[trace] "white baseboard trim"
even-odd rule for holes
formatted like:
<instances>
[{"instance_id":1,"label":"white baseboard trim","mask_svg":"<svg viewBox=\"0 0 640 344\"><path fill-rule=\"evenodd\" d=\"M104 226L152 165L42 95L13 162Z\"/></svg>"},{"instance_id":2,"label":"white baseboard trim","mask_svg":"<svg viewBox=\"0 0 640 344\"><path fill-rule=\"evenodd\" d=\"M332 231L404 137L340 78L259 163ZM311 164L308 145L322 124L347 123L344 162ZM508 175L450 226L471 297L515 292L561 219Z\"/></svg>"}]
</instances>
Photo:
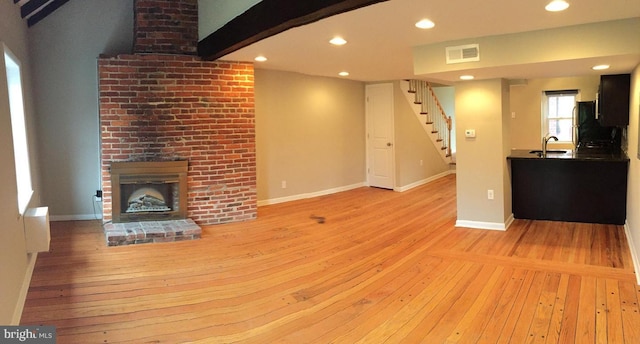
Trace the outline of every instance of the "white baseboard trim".
<instances>
[{"instance_id":1,"label":"white baseboard trim","mask_svg":"<svg viewBox=\"0 0 640 344\"><path fill-rule=\"evenodd\" d=\"M505 230L509 230L507 229L512 225L515 220L513 213L512 212L505 222Z\"/></svg>"},{"instance_id":2,"label":"white baseboard trim","mask_svg":"<svg viewBox=\"0 0 640 344\"><path fill-rule=\"evenodd\" d=\"M479 229L492 230L502 231L506 231L513 222L515 220L512 213L507 220L503 223L484 222L474 221L461 220L457 220L454 227L459 227Z\"/></svg>"},{"instance_id":3,"label":"white baseboard trim","mask_svg":"<svg viewBox=\"0 0 640 344\"><path fill-rule=\"evenodd\" d=\"M275 204L293 201L322 196L354 189L366 186L366 182L361 182L363 183L358 183L341 187L323 190L315 192L300 194L289 196L271 199L263 200L259 200L257 203L258 206L261 206Z\"/></svg>"},{"instance_id":4,"label":"white baseboard trim","mask_svg":"<svg viewBox=\"0 0 640 344\"><path fill-rule=\"evenodd\" d=\"M441 173L422 180L403 186L394 188L394 191L401 192L403 192L419 186L423 185L441 178L456 172L452 172L451 170L447 170L447 171Z\"/></svg>"},{"instance_id":5,"label":"white baseboard trim","mask_svg":"<svg viewBox=\"0 0 640 344\"><path fill-rule=\"evenodd\" d=\"M14 311L12 318L12 322L11 326L19 326L20 322L31 280L37 258L37 252L28 254L27 270L26 271L18 298L18 302Z\"/></svg>"},{"instance_id":6,"label":"white baseboard trim","mask_svg":"<svg viewBox=\"0 0 640 344\"><path fill-rule=\"evenodd\" d=\"M634 267L636 277L636 281L639 286L640 284L640 262L639 257L634 245L632 243L633 241L631 235L631 230L627 221L625 221L624 228L627 241L632 258L632 260Z\"/></svg>"},{"instance_id":7,"label":"white baseboard trim","mask_svg":"<svg viewBox=\"0 0 640 344\"><path fill-rule=\"evenodd\" d=\"M59 221L73 221L94 220L98 220L102 219L102 214L81 214L77 215L50 215L49 219L54 222Z\"/></svg>"}]
</instances>

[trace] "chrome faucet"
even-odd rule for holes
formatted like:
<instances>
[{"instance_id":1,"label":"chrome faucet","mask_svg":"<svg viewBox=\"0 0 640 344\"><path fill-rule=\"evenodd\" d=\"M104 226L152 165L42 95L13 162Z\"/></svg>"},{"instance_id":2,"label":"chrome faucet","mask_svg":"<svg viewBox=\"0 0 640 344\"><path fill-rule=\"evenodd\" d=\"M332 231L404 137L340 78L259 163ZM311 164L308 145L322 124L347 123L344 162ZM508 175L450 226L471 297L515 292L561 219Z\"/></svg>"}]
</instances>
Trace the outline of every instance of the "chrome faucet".
<instances>
[{"instance_id":1,"label":"chrome faucet","mask_svg":"<svg viewBox=\"0 0 640 344\"><path fill-rule=\"evenodd\" d=\"M558 141L558 138L555 136L550 136L546 137L543 137L542 140L542 157L545 158L546 158L547 152L547 147L548 141L552 139L556 141Z\"/></svg>"}]
</instances>

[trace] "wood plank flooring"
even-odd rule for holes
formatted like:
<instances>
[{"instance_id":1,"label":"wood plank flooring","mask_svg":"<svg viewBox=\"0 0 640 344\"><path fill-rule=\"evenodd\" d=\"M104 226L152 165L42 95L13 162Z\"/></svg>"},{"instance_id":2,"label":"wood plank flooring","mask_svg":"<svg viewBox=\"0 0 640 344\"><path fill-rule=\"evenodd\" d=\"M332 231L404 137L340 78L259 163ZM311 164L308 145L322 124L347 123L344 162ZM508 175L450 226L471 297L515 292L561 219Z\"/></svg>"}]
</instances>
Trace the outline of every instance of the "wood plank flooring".
<instances>
[{"instance_id":1,"label":"wood plank flooring","mask_svg":"<svg viewBox=\"0 0 640 344\"><path fill-rule=\"evenodd\" d=\"M204 227L202 240L114 247L105 246L101 225L96 221L53 222L51 252L39 255L23 314L22 325L57 325L58 343L591 343L640 343L640 294L622 226L519 220L506 232L455 228L456 210L454 174L403 193L366 188L305 200L260 207L256 221Z\"/></svg>"}]
</instances>

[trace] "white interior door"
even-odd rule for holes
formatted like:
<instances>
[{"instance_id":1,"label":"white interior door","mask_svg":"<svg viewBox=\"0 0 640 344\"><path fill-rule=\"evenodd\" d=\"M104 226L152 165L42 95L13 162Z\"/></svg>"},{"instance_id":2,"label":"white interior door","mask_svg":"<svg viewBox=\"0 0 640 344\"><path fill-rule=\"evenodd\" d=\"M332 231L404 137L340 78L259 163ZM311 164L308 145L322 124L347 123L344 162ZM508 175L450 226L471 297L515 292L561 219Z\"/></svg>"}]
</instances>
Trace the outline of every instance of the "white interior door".
<instances>
[{"instance_id":1,"label":"white interior door","mask_svg":"<svg viewBox=\"0 0 640 344\"><path fill-rule=\"evenodd\" d=\"M393 134L394 130L393 121L394 109L393 98L393 84L389 83L383 84L366 85L366 105L367 127L367 146L368 180L370 186L390 189L394 188L395 179Z\"/></svg>"}]
</instances>

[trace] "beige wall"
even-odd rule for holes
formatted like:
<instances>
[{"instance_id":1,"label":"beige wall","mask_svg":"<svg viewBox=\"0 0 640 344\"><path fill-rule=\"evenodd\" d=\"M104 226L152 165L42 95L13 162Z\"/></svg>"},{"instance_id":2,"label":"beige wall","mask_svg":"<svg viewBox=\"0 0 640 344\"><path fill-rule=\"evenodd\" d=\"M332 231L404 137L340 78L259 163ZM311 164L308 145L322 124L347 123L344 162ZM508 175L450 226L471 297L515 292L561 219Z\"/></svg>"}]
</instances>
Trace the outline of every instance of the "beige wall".
<instances>
[{"instance_id":1,"label":"beige wall","mask_svg":"<svg viewBox=\"0 0 640 344\"><path fill-rule=\"evenodd\" d=\"M0 48L0 106L0 168L0 179L2 183L0 190L0 258L0 313L0 325L17 324L25 297L32 268L35 261L35 256L27 255L24 236L23 219L19 215L17 200L17 190L11 128L11 120L7 93L6 73L3 55ZM20 60L23 86L23 94L28 137L31 155L32 183L35 191L30 206L38 206L39 193L35 144L34 118L32 109L31 74L27 44L28 40L26 23L21 19L19 8L10 1L0 1L0 44L4 43L13 54Z\"/></svg>"},{"instance_id":2,"label":"beige wall","mask_svg":"<svg viewBox=\"0 0 640 344\"><path fill-rule=\"evenodd\" d=\"M457 83L456 88L455 105L456 113L456 127L458 133L457 144L457 193L458 225L491 229L503 229L511 214L511 192L507 174L507 158L510 146L508 134L509 124L506 118L509 105L509 88L507 82L501 79ZM475 129L476 138L464 138L465 129ZM494 190L495 199L490 200L486 197L489 189Z\"/></svg>"},{"instance_id":3,"label":"beige wall","mask_svg":"<svg viewBox=\"0 0 640 344\"><path fill-rule=\"evenodd\" d=\"M255 69L255 90L258 199L260 203L281 201L307 194L315 194L357 185L363 185L365 181L365 120L364 83L335 78L318 77L289 72ZM286 181L287 187L282 189L282 181Z\"/></svg>"},{"instance_id":4,"label":"beige wall","mask_svg":"<svg viewBox=\"0 0 640 344\"><path fill-rule=\"evenodd\" d=\"M257 163L258 167L258 199L261 204L274 203L366 185L365 88L364 83L335 78L320 77L279 71L255 69ZM443 161L413 112L400 87L400 81L394 81L394 108L396 188L402 189L448 171L449 165ZM282 181L286 181L287 189L282 189Z\"/></svg>"},{"instance_id":5,"label":"beige wall","mask_svg":"<svg viewBox=\"0 0 640 344\"><path fill-rule=\"evenodd\" d=\"M511 113L515 113L515 118L508 117L511 127L510 135L512 148L517 149L540 149L541 143L541 139L543 135L541 127L542 123L541 118L541 104L544 91L555 90L578 89L580 92L580 100L586 101L595 99L599 83L599 74L594 76L554 78L545 78L528 80L526 84L514 85L510 87L510 109ZM568 144L563 145L550 142L550 147L563 148L572 148L572 145Z\"/></svg>"},{"instance_id":6,"label":"beige wall","mask_svg":"<svg viewBox=\"0 0 640 344\"><path fill-rule=\"evenodd\" d=\"M630 165L628 177L627 210L627 232L630 237L628 238L633 250L637 277L638 277L638 268L640 268L640 261L638 261L640 250L640 158L638 148L639 142L640 120L640 64L635 69L632 75L630 113L630 122L627 135L628 141L628 155L630 159Z\"/></svg>"},{"instance_id":7,"label":"beige wall","mask_svg":"<svg viewBox=\"0 0 640 344\"><path fill-rule=\"evenodd\" d=\"M394 117L395 139L396 175L396 187L401 188L426 180L429 178L449 170L449 166L441 157L437 149L432 143L428 135L422 127L419 121L405 96L400 88L400 82L406 81L396 81L394 84Z\"/></svg>"}]
</instances>

